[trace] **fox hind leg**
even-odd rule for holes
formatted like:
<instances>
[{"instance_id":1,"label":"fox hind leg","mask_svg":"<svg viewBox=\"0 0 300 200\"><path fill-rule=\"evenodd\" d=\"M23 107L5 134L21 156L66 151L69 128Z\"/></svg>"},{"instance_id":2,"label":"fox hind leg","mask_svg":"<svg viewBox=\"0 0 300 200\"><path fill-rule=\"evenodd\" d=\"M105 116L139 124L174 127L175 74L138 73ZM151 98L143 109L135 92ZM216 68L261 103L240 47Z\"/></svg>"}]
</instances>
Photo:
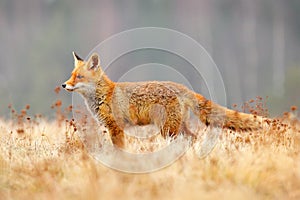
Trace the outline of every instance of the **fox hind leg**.
<instances>
[{"instance_id":1,"label":"fox hind leg","mask_svg":"<svg viewBox=\"0 0 300 200\"><path fill-rule=\"evenodd\" d=\"M179 133L181 129L182 117L175 112L168 112L166 116L166 119L164 123L161 127L161 133L164 138L166 138L168 136L172 137L176 137Z\"/></svg>"}]
</instances>

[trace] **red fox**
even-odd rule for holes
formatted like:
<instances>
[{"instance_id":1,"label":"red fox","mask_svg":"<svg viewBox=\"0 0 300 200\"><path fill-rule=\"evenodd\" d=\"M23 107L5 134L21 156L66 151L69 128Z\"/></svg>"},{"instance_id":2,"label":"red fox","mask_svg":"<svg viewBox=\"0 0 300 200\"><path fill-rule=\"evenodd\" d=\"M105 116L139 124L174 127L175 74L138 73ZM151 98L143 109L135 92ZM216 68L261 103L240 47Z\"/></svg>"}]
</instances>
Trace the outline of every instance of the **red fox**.
<instances>
[{"instance_id":1,"label":"red fox","mask_svg":"<svg viewBox=\"0 0 300 200\"><path fill-rule=\"evenodd\" d=\"M95 52L86 62L81 58L73 51L75 66L70 78L61 86L66 90L71 92L75 91L82 95L90 112L94 115L98 122L102 123L108 130L113 144L120 148L124 148L124 128L129 126L155 124L160 130L162 137L172 136L176 136L180 133L188 134L194 137L196 135L189 130L187 124L189 117L190 110L196 116L207 126L213 126L236 130L253 130L259 129L262 125L263 118L255 115L243 113L228 109L210 101L201 95L190 90L184 86L173 82L160 82L156 81L140 82L114 82L110 80L101 68L99 56Z\"/></svg>"}]
</instances>

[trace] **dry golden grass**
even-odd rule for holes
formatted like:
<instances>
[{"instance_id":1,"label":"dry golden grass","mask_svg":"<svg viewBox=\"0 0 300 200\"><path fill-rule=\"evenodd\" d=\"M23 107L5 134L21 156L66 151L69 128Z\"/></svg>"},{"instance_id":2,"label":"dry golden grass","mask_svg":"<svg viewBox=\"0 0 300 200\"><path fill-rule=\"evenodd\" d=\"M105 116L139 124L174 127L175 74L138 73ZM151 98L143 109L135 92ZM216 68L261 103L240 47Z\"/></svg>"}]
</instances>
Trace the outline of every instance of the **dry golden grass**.
<instances>
[{"instance_id":1,"label":"dry golden grass","mask_svg":"<svg viewBox=\"0 0 300 200\"><path fill-rule=\"evenodd\" d=\"M0 199L300 199L300 141L299 122L295 117L296 109L284 115L278 126L270 127L261 132L250 132L238 133L224 130L219 142L211 154L203 159L199 159L196 154L195 149L191 148L186 154L170 166L152 173L138 174L126 174L106 167L89 156L76 134L77 129L72 121L67 121L61 111L61 102L56 102L54 108L57 112L57 119L51 122L47 121L40 116L31 117L27 116L28 107L18 113L11 108L12 116L10 120L0 120ZM290 126L280 125L282 120Z\"/></svg>"}]
</instances>

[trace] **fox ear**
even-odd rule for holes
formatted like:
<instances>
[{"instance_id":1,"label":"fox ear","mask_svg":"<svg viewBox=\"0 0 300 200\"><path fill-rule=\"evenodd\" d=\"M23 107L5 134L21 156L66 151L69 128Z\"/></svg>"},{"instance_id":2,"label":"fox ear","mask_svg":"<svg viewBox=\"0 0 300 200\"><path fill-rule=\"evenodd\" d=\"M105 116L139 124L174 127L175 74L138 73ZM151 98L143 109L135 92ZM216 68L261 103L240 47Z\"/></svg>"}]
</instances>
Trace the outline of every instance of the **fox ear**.
<instances>
[{"instance_id":1,"label":"fox ear","mask_svg":"<svg viewBox=\"0 0 300 200\"><path fill-rule=\"evenodd\" d=\"M73 51L72 53L74 58L75 66L77 65L78 61L85 61L80 57Z\"/></svg>"},{"instance_id":2,"label":"fox ear","mask_svg":"<svg viewBox=\"0 0 300 200\"><path fill-rule=\"evenodd\" d=\"M100 64L100 59L98 54L97 53L93 53L88 62L88 66L90 70L97 70L99 68Z\"/></svg>"}]
</instances>

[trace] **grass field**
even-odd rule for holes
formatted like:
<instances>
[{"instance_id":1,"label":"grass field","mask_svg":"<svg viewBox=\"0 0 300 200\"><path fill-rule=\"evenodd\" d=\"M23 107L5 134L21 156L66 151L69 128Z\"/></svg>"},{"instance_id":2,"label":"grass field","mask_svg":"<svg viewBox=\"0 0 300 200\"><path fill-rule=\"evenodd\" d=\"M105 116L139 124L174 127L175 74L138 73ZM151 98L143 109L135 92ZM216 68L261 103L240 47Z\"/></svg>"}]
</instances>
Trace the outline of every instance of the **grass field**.
<instances>
[{"instance_id":1,"label":"grass field","mask_svg":"<svg viewBox=\"0 0 300 200\"><path fill-rule=\"evenodd\" d=\"M61 102L57 101L53 107L57 114L56 120L49 121L40 116L27 116L28 105L24 110L17 112L10 105L11 119L7 120L0 120L0 199L179 199L300 199L300 123L296 116L296 108L282 116L275 126L270 126L259 132L244 132L240 133L224 130L217 145L210 155L203 159L199 159L194 148L189 149L184 156L171 165L153 173L135 174L129 174L117 171L104 166L89 155L77 135L76 125L65 117L61 108ZM281 125L282 121L288 125ZM127 146L131 145L129 140Z\"/></svg>"}]
</instances>

